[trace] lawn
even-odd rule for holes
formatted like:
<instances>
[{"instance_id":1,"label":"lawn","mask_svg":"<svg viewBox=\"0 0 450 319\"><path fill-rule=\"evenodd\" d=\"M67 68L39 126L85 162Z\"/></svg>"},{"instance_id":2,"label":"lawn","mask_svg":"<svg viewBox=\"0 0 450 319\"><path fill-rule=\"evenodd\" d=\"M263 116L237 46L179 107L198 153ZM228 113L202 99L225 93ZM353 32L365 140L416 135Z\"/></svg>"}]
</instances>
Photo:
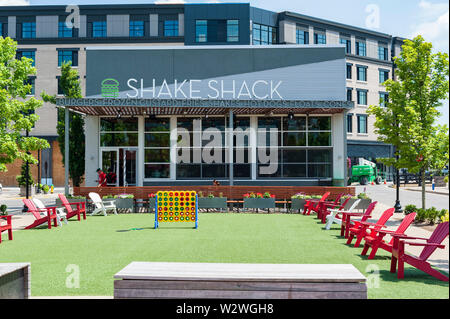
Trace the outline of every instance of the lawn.
<instances>
[{"instance_id":1,"label":"lawn","mask_svg":"<svg viewBox=\"0 0 450 319\"><path fill-rule=\"evenodd\" d=\"M379 270L379 285L369 285L369 298L449 298L449 285L409 266L405 270L405 280L397 280L396 275L389 272L390 254L380 251L377 258L371 262L359 255L362 248L355 248L345 245L345 240L339 236L338 225L329 231L323 230L323 226L315 217L294 214L199 214L199 229L162 224L158 230L153 229L153 215L145 214L126 214L92 217L78 223L75 219L62 227L47 229L26 230L14 232L14 240L10 242L3 233L4 242L0 246L0 262L31 262L31 287L33 296L68 296L72 295L91 296L113 296L113 275L132 261L247 263L277 263L352 264L367 277L371 275L374 268ZM66 280L70 283L74 274L72 265L79 267L80 288L66 288Z\"/></svg>"}]
</instances>

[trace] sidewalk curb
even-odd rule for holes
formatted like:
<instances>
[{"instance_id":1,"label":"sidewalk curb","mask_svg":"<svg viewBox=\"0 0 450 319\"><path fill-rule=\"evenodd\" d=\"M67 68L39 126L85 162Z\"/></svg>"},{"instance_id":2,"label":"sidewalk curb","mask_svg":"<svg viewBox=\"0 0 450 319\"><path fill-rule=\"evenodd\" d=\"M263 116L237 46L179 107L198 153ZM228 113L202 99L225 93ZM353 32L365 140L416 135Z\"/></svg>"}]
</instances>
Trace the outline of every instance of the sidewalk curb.
<instances>
[{"instance_id":1,"label":"sidewalk curb","mask_svg":"<svg viewBox=\"0 0 450 319\"><path fill-rule=\"evenodd\" d=\"M426 191L426 193L435 194L443 195L447 195L448 197L449 193L448 193L433 191ZM421 192L421 190L413 189L405 188L407 189L403 189L409 191Z\"/></svg>"}]
</instances>

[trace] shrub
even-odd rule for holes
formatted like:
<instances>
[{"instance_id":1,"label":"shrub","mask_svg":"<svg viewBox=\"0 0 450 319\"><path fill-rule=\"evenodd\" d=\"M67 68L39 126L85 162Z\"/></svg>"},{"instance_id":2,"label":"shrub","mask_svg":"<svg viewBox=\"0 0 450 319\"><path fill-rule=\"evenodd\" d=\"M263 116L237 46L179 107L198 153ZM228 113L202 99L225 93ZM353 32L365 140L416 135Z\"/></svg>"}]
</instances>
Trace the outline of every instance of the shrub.
<instances>
[{"instance_id":1,"label":"shrub","mask_svg":"<svg viewBox=\"0 0 450 319\"><path fill-rule=\"evenodd\" d=\"M0 206L0 215L5 216L3 215L7 215L7 209L8 209L7 205L3 204L1 205Z\"/></svg>"},{"instance_id":2,"label":"shrub","mask_svg":"<svg viewBox=\"0 0 450 319\"><path fill-rule=\"evenodd\" d=\"M45 192L43 193L48 193L50 189L51 188L47 185L43 185L42 188L42 190Z\"/></svg>"},{"instance_id":3,"label":"shrub","mask_svg":"<svg viewBox=\"0 0 450 319\"><path fill-rule=\"evenodd\" d=\"M417 223L421 223L425 221L426 219L427 214L427 210L425 209L419 208L421 209L417 209L416 212L417 213L416 216L415 220Z\"/></svg>"},{"instance_id":4,"label":"shrub","mask_svg":"<svg viewBox=\"0 0 450 319\"><path fill-rule=\"evenodd\" d=\"M113 195L106 195L101 198L103 199L113 199L116 197Z\"/></svg>"},{"instance_id":5,"label":"shrub","mask_svg":"<svg viewBox=\"0 0 450 319\"><path fill-rule=\"evenodd\" d=\"M223 198L224 196L223 197L223 192L219 192L219 198Z\"/></svg>"},{"instance_id":6,"label":"shrub","mask_svg":"<svg viewBox=\"0 0 450 319\"><path fill-rule=\"evenodd\" d=\"M440 210L439 212L435 207L431 207L433 208L428 209L426 213L426 220L430 223L428 224L434 225L438 218L440 214Z\"/></svg>"},{"instance_id":7,"label":"shrub","mask_svg":"<svg viewBox=\"0 0 450 319\"><path fill-rule=\"evenodd\" d=\"M449 182L449 176L448 175L444 177L444 182L447 183Z\"/></svg>"},{"instance_id":8,"label":"shrub","mask_svg":"<svg viewBox=\"0 0 450 319\"><path fill-rule=\"evenodd\" d=\"M24 161L21 167L21 175L16 176L16 179L18 183L19 187L26 187L27 183L27 179L28 181L28 185L31 186L35 183L34 182L31 173L31 164L29 164L28 175L27 177L26 161L25 163Z\"/></svg>"},{"instance_id":9,"label":"shrub","mask_svg":"<svg viewBox=\"0 0 450 319\"><path fill-rule=\"evenodd\" d=\"M345 195L341 197L343 198L341 199L346 200L348 198L354 199L358 199L358 196L346 195Z\"/></svg>"},{"instance_id":10,"label":"shrub","mask_svg":"<svg viewBox=\"0 0 450 319\"><path fill-rule=\"evenodd\" d=\"M208 198L214 198L215 197L214 194L210 193L209 192Z\"/></svg>"},{"instance_id":11,"label":"shrub","mask_svg":"<svg viewBox=\"0 0 450 319\"><path fill-rule=\"evenodd\" d=\"M417 209L416 205L412 205L412 204L410 205L406 205L404 210L404 214L407 215L417 211Z\"/></svg>"},{"instance_id":12,"label":"shrub","mask_svg":"<svg viewBox=\"0 0 450 319\"><path fill-rule=\"evenodd\" d=\"M134 197L134 195L132 194L120 194L113 197L116 199L133 199Z\"/></svg>"},{"instance_id":13,"label":"shrub","mask_svg":"<svg viewBox=\"0 0 450 319\"><path fill-rule=\"evenodd\" d=\"M203 192L201 191L198 192L198 197L201 198L205 197L204 196Z\"/></svg>"},{"instance_id":14,"label":"shrub","mask_svg":"<svg viewBox=\"0 0 450 319\"><path fill-rule=\"evenodd\" d=\"M441 212L440 221L443 222L449 222L449 211L445 209L444 208Z\"/></svg>"},{"instance_id":15,"label":"shrub","mask_svg":"<svg viewBox=\"0 0 450 319\"><path fill-rule=\"evenodd\" d=\"M306 195L303 193L298 193L293 195L292 194L291 199L310 199L313 198L309 195Z\"/></svg>"},{"instance_id":16,"label":"shrub","mask_svg":"<svg viewBox=\"0 0 450 319\"><path fill-rule=\"evenodd\" d=\"M370 197L365 193L361 193L357 195L357 198L360 199L370 199Z\"/></svg>"}]
</instances>

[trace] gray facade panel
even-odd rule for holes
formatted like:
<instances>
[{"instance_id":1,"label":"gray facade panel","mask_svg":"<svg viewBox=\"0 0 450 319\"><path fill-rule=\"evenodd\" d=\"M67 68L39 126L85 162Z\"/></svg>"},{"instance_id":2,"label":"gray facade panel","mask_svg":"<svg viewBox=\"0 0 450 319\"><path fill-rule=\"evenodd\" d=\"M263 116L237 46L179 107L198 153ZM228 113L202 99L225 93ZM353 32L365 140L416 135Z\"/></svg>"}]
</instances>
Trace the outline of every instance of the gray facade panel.
<instances>
[{"instance_id":1,"label":"gray facade panel","mask_svg":"<svg viewBox=\"0 0 450 319\"><path fill-rule=\"evenodd\" d=\"M16 38L16 17L14 16L9 16L8 19L8 36L11 38Z\"/></svg>"},{"instance_id":2,"label":"gray facade panel","mask_svg":"<svg viewBox=\"0 0 450 319\"><path fill-rule=\"evenodd\" d=\"M53 38L58 37L58 21L59 17L57 16L36 16L36 37L39 38Z\"/></svg>"}]
</instances>

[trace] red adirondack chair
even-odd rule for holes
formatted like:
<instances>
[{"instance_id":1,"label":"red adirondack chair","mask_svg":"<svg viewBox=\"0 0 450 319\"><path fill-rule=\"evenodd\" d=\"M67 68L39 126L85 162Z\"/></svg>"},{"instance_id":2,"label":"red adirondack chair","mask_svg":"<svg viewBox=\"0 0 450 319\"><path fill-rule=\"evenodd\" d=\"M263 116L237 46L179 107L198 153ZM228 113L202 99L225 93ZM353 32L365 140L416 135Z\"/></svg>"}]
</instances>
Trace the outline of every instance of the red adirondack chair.
<instances>
[{"instance_id":1,"label":"red adirondack chair","mask_svg":"<svg viewBox=\"0 0 450 319\"><path fill-rule=\"evenodd\" d=\"M312 210L317 213L320 211L322 203L325 202L325 201L330 194L330 192L326 192L322 197L320 200L313 199L309 200L307 200L304 206L303 215L310 215L311 211Z\"/></svg>"},{"instance_id":2,"label":"red adirondack chair","mask_svg":"<svg viewBox=\"0 0 450 319\"><path fill-rule=\"evenodd\" d=\"M417 213L414 212L407 215L403 220L399 226L395 231L381 230L375 231L375 234L371 234L364 237L365 242L363 250L361 255L366 255L370 247L372 247L371 253L369 255L368 259L372 259L375 257L376 253L379 248L383 249L389 252L392 252L392 248L394 240L394 236L388 243L383 238L388 234L392 236L393 234L404 235L406 231L414 220Z\"/></svg>"},{"instance_id":3,"label":"red adirondack chair","mask_svg":"<svg viewBox=\"0 0 450 319\"><path fill-rule=\"evenodd\" d=\"M338 195L334 201L325 201L320 205L319 210L317 213L317 218L322 220L322 215L325 210L326 212L326 206L328 206L334 208L339 205L340 207L340 204L339 203L341 198L344 194L342 193L340 194L338 194Z\"/></svg>"},{"instance_id":4,"label":"red adirondack chair","mask_svg":"<svg viewBox=\"0 0 450 319\"><path fill-rule=\"evenodd\" d=\"M351 217L361 217L361 222L365 222L366 221L371 217L371 213L372 213L377 203L376 201L370 204L364 213L360 213L343 211L341 212L342 216L341 231L341 236L348 238L349 234L349 230L355 223L351 219Z\"/></svg>"},{"instance_id":5,"label":"red adirondack chair","mask_svg":"<svg viewBox=\"0 0 450 319\"><path fill-rule=\"evenodd\" d=\"M368 235L375 236L378 230L384 227L385 224L393 214L395 212L395 208L390 208L385 211L376 223L372 223L365 221L354 221L354 226L349 229L349 236L346 244L351 244L352 240L356 235L356 241L353 247L359 247L360 244L364 237ZM370 229L371 225L374 228Z\"/></svg>"},{"instance_id":6,"label":"red adirondack chair","mask_svg":"<svg viewBox=\"0 0 450 319\"><path fill-rule=\"evenodd\" d=\"M54 227L57 227L57 218L56 207L48 207L44 210L45 209L39 209L35 206L34 202L30 199L23 199L24 204L28 207L28 212L32 213L36 220L31 224L28 226L24 228L26 229L30 229L46 223L48 224L48 229L52 228L51 222L54 221Z\"/></svg>"},{"instance_id":7,"label":"red adirondack chair","mask_svg":"<svg viewBox=\"0 0 450 319\"><path fill-rule=\"evenodd\" d=\"M445 222L438 225L437 227L429 238L409 237L411 236L393 234L394 240L392 251L391 267L390 272L395 274L398 262L398 271L397 275L398 279L404 279L404 264L405 262L414 267L442 281L449 282L449 277L443 274L437 270L431 267L427 260L434 252L438 248L443 249L446 247L440 243L449 235L449 222ZM404 249L405 245L418 246L424 246L424 248L418 258L417 257L406 254ZM426 243L404 241L407 240L425 240Z\"/></svg>"},{"instance_id":8,"label":"red adirondack chair","mask_svg":"<svg viewBox=\"0 0 450 319\"><path fill-rule=\"evenodd\" d=\"M66 218L69 219L72 217L77 216L78 221L82 220L81 219L81 214L83 214L83 219L86 219L86 217L85 202L80 202L70 203L67 199L64 194L58 194L59 197L61 201L67 212ZM71 205L75 205L78 207L75 209L73 209Z\"/></svg>"},{"instance_id":9,"label":"red adirondack chair","mask_svg":"<svg viewBox=\"0 0 450 319\"><path fill-rule=\"evenodd\" d=\"M322 223L326 223L327 216L330 214L330 209L334 209L343 210L345 206L351 198L350 196L346 198L342 204L336 203L328 203L326 202L322 204L322 208L321 215L320 213ZM339 201L340 199L343 195L340 195L339 197Z\"/></svg>"},{"instance_id":10,"label":"red adirondack chair","mask_svg":"<svg viewBox=\"0 0 450 319\"><path fill-rule=\"evenodd\" d=\"M12 221L12 217L11 215L8 215L4 216L0 216L0 244L2 241L1 235L3 231L8 231L8 238L9 240L13 240L12 231L12 224L11 219ZM6 220L6 224L2 225L2 220Z\"/></svg>"}]
</instances>

